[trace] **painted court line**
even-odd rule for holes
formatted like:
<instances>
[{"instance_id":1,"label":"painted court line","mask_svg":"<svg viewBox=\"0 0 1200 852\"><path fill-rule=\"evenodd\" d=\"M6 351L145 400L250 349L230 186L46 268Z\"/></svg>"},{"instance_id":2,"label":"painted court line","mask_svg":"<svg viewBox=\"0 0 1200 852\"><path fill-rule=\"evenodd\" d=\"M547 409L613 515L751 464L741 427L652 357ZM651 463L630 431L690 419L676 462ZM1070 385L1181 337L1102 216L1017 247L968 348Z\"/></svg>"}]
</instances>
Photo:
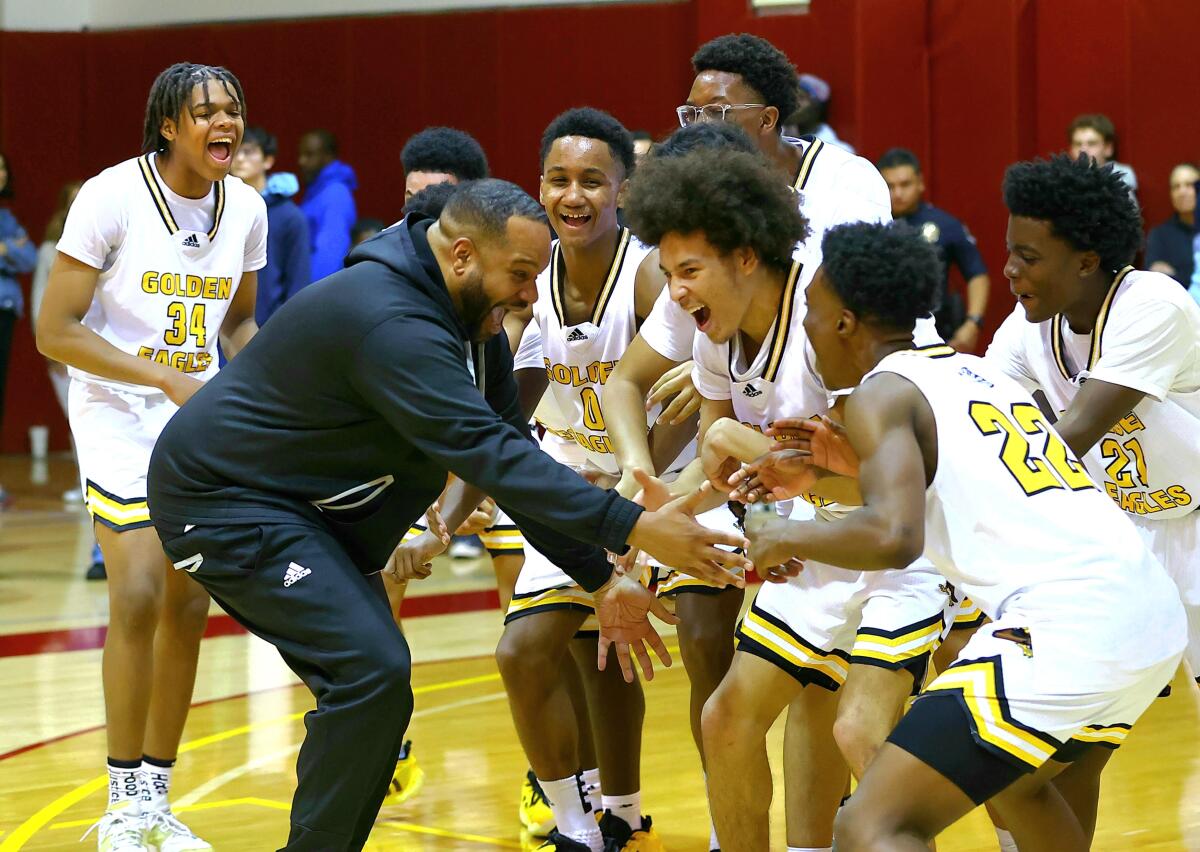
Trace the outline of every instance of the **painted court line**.
<instances>
[{"instance_id":1,"label":"painted court line","mask_svg":"<svg viewBox=\"0 0 1200 852\"><path fill-rule=\"evenodd\" d=\"M101 775L59 797L40 809L14 830L0 844L0 852L15 852L23 847L34 835L67 809L106 787L108 782L107 775ZM306 710L271 719L240 726L184 743L178 751L182 754L267 727L287 723L301 718L310 710ZM499 680L499 673L460 679L413 688L414 695L426 694L432 692L491 681ZM496 692L496 697L504 694Z\"/></svg>"}]
</instances>

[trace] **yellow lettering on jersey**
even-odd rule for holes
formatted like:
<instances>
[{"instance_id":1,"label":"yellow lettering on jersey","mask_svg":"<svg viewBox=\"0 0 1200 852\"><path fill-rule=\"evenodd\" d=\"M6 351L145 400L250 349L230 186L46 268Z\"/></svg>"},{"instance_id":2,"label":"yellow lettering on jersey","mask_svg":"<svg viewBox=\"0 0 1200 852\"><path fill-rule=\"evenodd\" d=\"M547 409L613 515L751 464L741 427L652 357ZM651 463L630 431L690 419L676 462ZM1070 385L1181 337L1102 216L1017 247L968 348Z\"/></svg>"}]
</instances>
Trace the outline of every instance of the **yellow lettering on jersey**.
<instances>
[{"instance_id":1,"label":"yellow lettering on jersey","mask_svg":"<svg viewBox=\"0 0 1200 852\"><path fill-rule=\"evenodd\" d=\"M1115 482L1107 481L1103 484L1105 491L1119 506L1124 511L1131 514L1146 515L1155 514L1164 510L1192 505L1193 499L1184 486L1176 484L1151 492L1136 490L1124 490Z\"/></svg>"},{"instance_id":2,"label":"yellow lettering on jersey","mask_svg":"<svg viewBox=\"0 0 1200 852\"><path fill-rule=\"evenodd\" d=\"M154 294L158 292L159 288L159 273L152 271L148 271L143 274L141 285L144 292L148 294Z\"/></svg>"},{"instance_id":3,"label":"yellow lettering on jersey","mask_svg":"<svg viewBox=\"0 0 1200 852\"><path fill-rule=\"evenodd\" d=\"M230 277L220 277L218 280L218 291L217 298L220 300L227 300L231 298L233 285L233 279Z\"/></svg>"},{"instance_id":4,"label":"yellow lettering on jersey","mask_svg":"<svg viewBox=\"0 0 1200 852\"><path fill-rule=\"evenodd\" d=\"M169 366L184 373L203 373L209 368L212 362L212 356L206 352L193 352L164 349L159 349L143 346L137 351L137 357L153 361L157 363Z\"/></svg>"},{"instance_id":5,"label":"yellow lettering on jersey","mask_svg":"<svg viewBox=\"0 0 1200 852\"><path fill-rule=\"evenodd\" d=\"M206 299L213 300L217 299L217 278L209 276L203 279L202 297Z\"/></svg>"},{"instance_id":6,"label":"yellow lettering on jersey","mask_svg":"<svg viewBox=\"0 0 1200 852\"><path fill-rule=\"evenodd\" d=\"M611 454L612 450L607 435L586 435L574 430L573 435L576 442L586 450L599 454Z\"/></svg>"},{"instance_id":7,"label":"yellow lettering on jersey","mask_svg":"<svg viewBox=\"0 0 1200 852\"><path fill-rule=\"evenodd\" d=\"M1119 436L1131 434L1135 432L1144 430L1145 426L1135 413L1131 412L1113 426L1109 431Z\"/></svg>"},{"instance_id":8,"label":"yellow lettering on jersey","mask_svg":"<svg viewBox=\"0 0 1200 852\"><path fill-rule=\"evenodd\" d=\"M579 387L586 384L605 385L615 366L617 361L595 361L582 368L577 365L554 364L549 358L544 358L544 364L549 380L557 384Z\"/></svg>"},{"instance_id":9,"label":"yellow lettering on jersey","mask_svg":"<svg viewBox=\"0 0 1200 852\"><path fill-rule=\"evenodd\" d=\"M187 275L185 281L185 291L187 296L193 298L198 298L201 294L203 286L203 278L195 275Z\"/></svg>"}]
</instances>

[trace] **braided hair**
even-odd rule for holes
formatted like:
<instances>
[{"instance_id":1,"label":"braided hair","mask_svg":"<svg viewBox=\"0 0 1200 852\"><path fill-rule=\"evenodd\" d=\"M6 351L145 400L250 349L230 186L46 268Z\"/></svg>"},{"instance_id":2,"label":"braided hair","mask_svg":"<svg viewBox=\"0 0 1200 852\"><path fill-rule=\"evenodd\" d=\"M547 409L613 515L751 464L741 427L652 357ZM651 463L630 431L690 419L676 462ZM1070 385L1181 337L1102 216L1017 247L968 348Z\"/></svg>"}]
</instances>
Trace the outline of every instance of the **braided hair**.
<instances>
[{"instance_id":1,"label":"braided hair","mask_svg":"<svg viewBox=\"0 0 1200 852\"><path fill-rule=\"evenodd\" d=\"M185 108L189 108L192 89L197 85L203 85L207 100L209 80L219 82L225 89L226 93L240 105L244 115L245 101L242 85L236 76L224 67L183 62L171 65L159 74L151 88L146 108L142 148L143 153L156 152L166 152L169 148L169 141L160 133L164 119L178 121Z\"/></svg>"}]
</instances>

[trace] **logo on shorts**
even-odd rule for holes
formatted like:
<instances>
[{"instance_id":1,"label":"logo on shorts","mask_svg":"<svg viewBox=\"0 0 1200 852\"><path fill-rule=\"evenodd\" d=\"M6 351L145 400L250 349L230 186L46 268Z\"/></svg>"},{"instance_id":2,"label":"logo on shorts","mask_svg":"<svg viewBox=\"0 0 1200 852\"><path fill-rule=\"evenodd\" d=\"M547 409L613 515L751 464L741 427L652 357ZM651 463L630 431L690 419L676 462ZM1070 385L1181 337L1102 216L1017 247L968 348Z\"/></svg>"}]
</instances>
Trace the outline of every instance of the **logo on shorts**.
<instances>
[{"instance_id":1,"label":"logo on shorts","mask_svg":"<svg viewBox=\"0 0 1200 852\"><path fill-rule=\"evenodd\" d=\"M566 338L567 342L580 342L588 340L588 336L577 328L569 333Z\"/></svg>"},{"instance_id":2,"label":"logo on shorts","mask_svg":"<svg viewBox=\"0 0 1200 852\"><path fill-rule=\"evenodd\" d=\"M289 587L301 579L311 574L311 570L293 562L288 565L283 582L284 588Z\"/></svg>"},{"instance_id":3,"label":"logo on shorts","mask_svg":"<svg viewBox=\"0 0 1200 852\"><path fill-rule=\"evenodd\" d=\"M747 384L743 389L743 394L748 397L752 398L761 396L763 392L751 384Z\"/></svg>"},{"instance_id":4,"label":"logo on shorts","mask_svg":"<svg viewBox=\"0 0 1200 852\"><path fill-rule=\"evenodd\" d=\"M200 244L197 235L194 233L190 233L183 239L182 245L187 248L199 248Z\"/></svg>"}]
</instances>

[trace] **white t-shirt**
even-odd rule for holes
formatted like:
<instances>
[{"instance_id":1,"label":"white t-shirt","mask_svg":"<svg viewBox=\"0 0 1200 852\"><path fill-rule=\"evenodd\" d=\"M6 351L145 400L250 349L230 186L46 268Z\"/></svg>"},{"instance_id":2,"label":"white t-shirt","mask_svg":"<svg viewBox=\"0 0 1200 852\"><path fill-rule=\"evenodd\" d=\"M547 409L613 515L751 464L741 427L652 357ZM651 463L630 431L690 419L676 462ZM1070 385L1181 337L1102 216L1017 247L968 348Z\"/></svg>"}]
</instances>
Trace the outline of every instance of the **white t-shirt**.
<instances>
[{"instance_id":1,"label":"white t-shirt","mask_svg":"<svg viewBox=\"0 0 1200 852\"><path fill-rule=\"evenodd\" d=\"M220 328L243 273L261 268L266 264L267 219L265 203L257 191L231 175L214 184L209 197L189 200L171 191L159 177L153 154L121 162L85 182L70 210L57 250L100 271L96 292L83 324L123 352L168 365L206 381L218 370L215 352ZM72 378L136 393L158 393L158 389L132 385L70 368Z\"/></svg>"},{"instance_id":2,"label":"white t-shirt","mask_svg":"<svg viewBox=\"0 0 1200 852\"><path fill-rule=\"evenodd\" d=\"M813 142L784 136L785 141L805 150L800 166L792 182L800 210L809 221L810 235L803 244L818 267L821 261L821 240L826 231L836 225L853 222L891 222L890 194L885 181L871 162L840 147L818 139ZM691 357L693 338L696 330L694 320L671 300L668 288L664 288L640 331L643 340L661 355L675 362L683 362Z\"/></svg>"},{"instance_id":3,"label":"white t-shirt","mask_svg":"<svg viewBox=\"0 0 1200 852\"><path fill-rule=\"evenodd\" d=\"M1144 392L1147 396L1106 434L1083 459L1092 475L1128 513L1161 519L1194 512L1200 500L1200 308L1174 280L1158 272L1138 271L1128 267L1116 276L1091 332L1076 335L1061 315L1042 323L1029 323L1020 304L996 332L985 358L1029 390L1041 389L1057 412L1065 411L1086 380L1094 379Z\"/></svg>"}]
</instances>

